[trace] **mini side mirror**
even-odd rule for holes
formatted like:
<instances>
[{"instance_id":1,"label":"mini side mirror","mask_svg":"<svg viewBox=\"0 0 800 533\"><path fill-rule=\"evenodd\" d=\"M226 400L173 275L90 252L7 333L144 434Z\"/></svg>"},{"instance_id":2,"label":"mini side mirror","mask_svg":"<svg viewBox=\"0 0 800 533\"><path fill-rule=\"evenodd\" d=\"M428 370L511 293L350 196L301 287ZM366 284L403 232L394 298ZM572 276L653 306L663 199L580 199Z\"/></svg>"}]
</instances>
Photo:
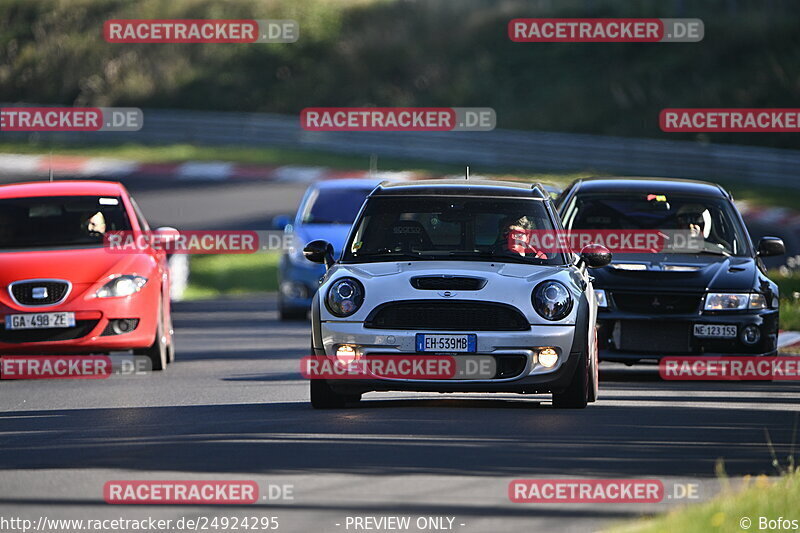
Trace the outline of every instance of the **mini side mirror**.
<instances>
[{"instance_id":1,"label":"mini side mirror","mask_svg":"<svg viewBox=\"0 0 800 533\"><path fill-rule=\"evenodd\" d=\"M308 243L305 247L303 251L305 258L314 263L325 264L326 268L330 268L335 262L333 245L324 240L315 240Z\"/></svg>"},{"instance_id":2,"label":"mini side mirror","mask_svg":"<svg viewBox=\"0 0 800 533\"><path fill-rule=\"evenodd\" d=\"M606 247L599 244L589 244L582 249L580 255L580 260L590 268L598 268L609 265L612 259L612 254Z\"/></svg>"}]
</instances>

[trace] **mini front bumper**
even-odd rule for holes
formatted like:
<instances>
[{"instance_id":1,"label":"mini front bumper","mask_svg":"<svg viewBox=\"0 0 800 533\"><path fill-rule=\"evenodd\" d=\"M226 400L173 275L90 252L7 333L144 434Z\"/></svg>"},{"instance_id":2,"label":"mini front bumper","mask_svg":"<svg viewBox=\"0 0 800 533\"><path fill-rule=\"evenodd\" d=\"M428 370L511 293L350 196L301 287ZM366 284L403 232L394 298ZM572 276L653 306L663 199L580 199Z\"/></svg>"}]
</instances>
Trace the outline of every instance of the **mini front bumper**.
<instances>
[{"instance_id":1,"label":"mini front bumper","mask_svg":"<svg viewBox=\"0 0 800 533\"><path fill-rule=\"evenodd\" d=\"M535 326L528 331L476 331L477 339L476 352L462 355L486 355L493 356L520 355L525 357L526 363L523 370L514 376L491 379L464 380L460 379L391 379L376 377L369 380L327 380L329 385L339 393L350 394L374 391L487 392L544 393L563 390L568 384L574 372L577 356L572 353L575 326ZM416 333L449 333L441 331L427 330L414 331L365 328L361 322L333 321L324 321L319 326L321 346L317 345L314 350L317 356L323 355L334 360L337 348L343 344L356 346L359 353L370 356L391 355L421 355L416 350ZM546 368L537 362L537 347L555 347L560 356L555 367Z\"/></svg>"}]
</instances>

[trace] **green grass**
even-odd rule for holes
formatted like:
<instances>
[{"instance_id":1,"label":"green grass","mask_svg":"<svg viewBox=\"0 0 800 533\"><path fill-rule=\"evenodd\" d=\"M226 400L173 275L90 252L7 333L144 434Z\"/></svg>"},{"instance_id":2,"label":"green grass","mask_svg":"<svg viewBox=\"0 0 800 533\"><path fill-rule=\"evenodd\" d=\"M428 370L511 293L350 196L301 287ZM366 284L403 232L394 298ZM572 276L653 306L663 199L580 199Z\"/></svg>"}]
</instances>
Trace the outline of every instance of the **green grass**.
<instances>
[{"instance_id":1,"label":"green grass","mask_svg":"<svg viewBox=\"0 0 800 533\"><path fill-rule=\"evenodd\" d=\"M719 495L709 502L680 508L663 515L628 524L619 525L607 531L613 532L640 533L672 532L689 533L704 533L746 531L740 525L740 521L744 516L751 520L750 531L776 531L777 529L759 528L759 517L774 519L781 517L800 520L800 515L797 511L800 498L800 474L796 471L773 481L763 476L756 478L745 478L744 487L737 490L727 488Z\"/></svg>"},{"instance_id":2,"label":"green grass","mask_svg":"<svg viewBox=\"0 0 800 533\"><path fill-rule=\"evenodd\" d=\"M188 286L184 294L184 299L191 300L210 298L225 295L239 295L264 292L272 292L277 290L277 268L280 256L276 253L256 253L254 254L197 255L190 256L190 274Z\"/></svg>"},{"instance_id":3,"label":"green grass","mask_svg":"<svg viewBox=\"0 0 800 533\"><path fill-rule=\"evenodd\" d=\"M797 300L781 299L780 306L780 329L795 331L800 330L800 301Z\"/></svg>"}]
</instances>

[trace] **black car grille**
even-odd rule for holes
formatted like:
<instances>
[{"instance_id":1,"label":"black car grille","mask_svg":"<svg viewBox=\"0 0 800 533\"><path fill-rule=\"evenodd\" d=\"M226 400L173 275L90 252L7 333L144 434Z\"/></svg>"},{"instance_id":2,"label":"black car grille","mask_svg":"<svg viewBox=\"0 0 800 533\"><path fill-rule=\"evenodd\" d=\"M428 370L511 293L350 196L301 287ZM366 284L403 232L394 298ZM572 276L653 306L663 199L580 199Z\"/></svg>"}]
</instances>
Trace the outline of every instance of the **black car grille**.
<instances>
[{"instance_id":1,"label":"black car grille","mask_svg":"<svg viewBox=\"0 0 800 533\"><path fill-rule=\"evenodd\" d=\"M386 303L372 311L365 322L365 327L381 329L402 329L476 331L521 331L530 329L530 325L524 315L517 309L509 305L496 303L461 301L411 300Z\"/></svg>"},{"instance_id":2,"label":"black car grille","mask_svg":"<svg viewBox=\"0 0 800 533\"><path fill-rule=\"evenodd\" d=\"M691 324L687 322L664 322L623 320L618 323L619 331L614 331L614 336L618 349L625 351L630 351L644 353L678 354L687 354L692 352L691 341Z\"/></svg>"},{"instance_id":3,"label":"black car grille","mask_svg":"<svg viewBox=\"0 0 800 533\"><path fill-rule=\"evenodd\" d=\"M4 325L0 324L0 342L11 343L47 342L71 340L83 337L89 334L97 324L99 320L76 320L76 326L67 328L56 328L21 330L6 330Z\"/></svg>"},{"instance_id":4,"label":"black car grille","mask_svg":"<svg viewBox=\"0 0 800 533\"><path fill-rule=\"evenodd\" d=\"M652 293L629 293L616 291L611 294L615 304L620 311L648 314L689 314L698 312L704 296L699 293L666 293L662 292Z\"/></svg>"},{"instance_id":5,"label":"black car grille","mask_svg":"<svg viewBox=\"0 0 800 533\"><path fill-rule=\"evenodd\" d=\"M64 281L24 281L15 283L11 285L11 292L16 302L22 305L32 306L43 305L51 305L61 302L66 296L69 289L69 284ZM44 298L34 298L34 289L46 290L46 294Z\"/></svg>"},{"instance_id":6,"label":"black car grille","mask_svg":"<svg viewBox=\"0 0 800 533\"><path fill-rule=\"evenodd\" d=\"M488 281L486 279L480 278L461 276L419 276L411 279L410 282L414 288L422 290L451 290L455 291L460 290L473 291L482 289Z\"/></svg>"}]
</instances>

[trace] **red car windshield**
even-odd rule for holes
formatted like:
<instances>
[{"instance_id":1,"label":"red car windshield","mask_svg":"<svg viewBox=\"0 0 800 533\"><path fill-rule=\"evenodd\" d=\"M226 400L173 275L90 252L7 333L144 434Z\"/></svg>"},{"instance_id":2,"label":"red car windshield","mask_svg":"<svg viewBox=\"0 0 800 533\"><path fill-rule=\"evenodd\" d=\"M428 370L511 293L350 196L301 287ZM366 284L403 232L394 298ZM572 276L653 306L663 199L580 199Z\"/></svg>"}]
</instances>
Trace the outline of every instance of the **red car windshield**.
<instances>
[{"instance_id":1,"label":"red car windshield","mask_svg":"<svg viewBox=\"0 0 800 533\"><path fill-rule=\"evenodd\" d=\"M123 231L132 229L121 198L112 196L107 197L89 196L66 196L64 197L33 197L6 199L0 199L0 249L85 246L103 244L104 234L110 231Z\"/></svg>"}]
</instances>

